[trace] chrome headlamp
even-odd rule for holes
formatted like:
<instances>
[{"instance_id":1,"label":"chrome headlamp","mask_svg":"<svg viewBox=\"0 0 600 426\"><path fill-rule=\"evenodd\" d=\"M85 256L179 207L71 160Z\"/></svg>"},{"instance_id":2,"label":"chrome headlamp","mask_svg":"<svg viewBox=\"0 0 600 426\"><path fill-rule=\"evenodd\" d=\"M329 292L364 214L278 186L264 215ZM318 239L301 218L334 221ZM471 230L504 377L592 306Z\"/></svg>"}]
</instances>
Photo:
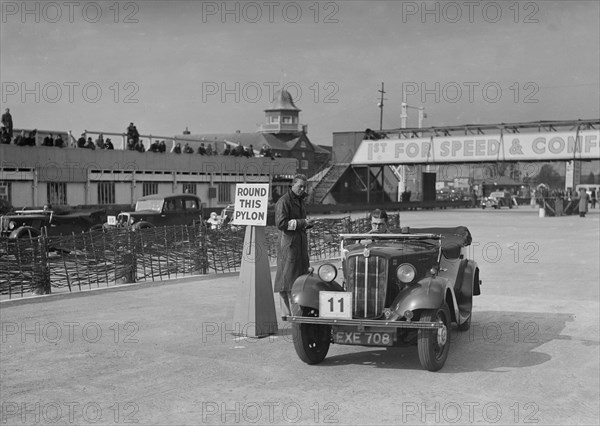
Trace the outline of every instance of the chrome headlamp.
<instances>
[{"instance_id":1,"label":"chrome headlamp","mask_svg":"<svg viewBox=\"0 0 600 426\"><path fill-rule=\"evenodd\" d=\"M319 267L318 271L318 275L321 280L325 282L331 282L336 279L337 274L337 270L335 266L330 264L324 264Z\"/></svg>"},{"instance_id":2,"label":"chrome headlamp","mask_svg":"<svg viewBox=\"0 0 600 426\"><path fill-rule=\"evenodd\" d=\"M416 270L414 266L407 263L405 263L398 266L396 270L396 275L400 282L408 284L413 281L416 275Z\"/></svg>"}]
</instances>

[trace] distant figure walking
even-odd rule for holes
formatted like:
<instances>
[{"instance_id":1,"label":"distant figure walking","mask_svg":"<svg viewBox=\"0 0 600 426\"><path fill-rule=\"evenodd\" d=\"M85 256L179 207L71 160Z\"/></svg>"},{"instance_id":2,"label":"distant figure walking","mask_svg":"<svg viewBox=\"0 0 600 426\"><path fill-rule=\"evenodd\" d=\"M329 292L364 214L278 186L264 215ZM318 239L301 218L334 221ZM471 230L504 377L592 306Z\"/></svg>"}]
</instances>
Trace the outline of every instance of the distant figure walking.
<instances>
[{"instance_id":1,"label":"distant figure walking","mask_svg":"<svg viewBox=\"0 0 600 426\"><path fill-rule=\"evenodd\" d=\"M581 217L585 217L585 215L588 211L588 201L589 203L588 195L584 187L580 189L579 204L578 206L579 210L579 216Z\"/></svg>"}]
</instances>

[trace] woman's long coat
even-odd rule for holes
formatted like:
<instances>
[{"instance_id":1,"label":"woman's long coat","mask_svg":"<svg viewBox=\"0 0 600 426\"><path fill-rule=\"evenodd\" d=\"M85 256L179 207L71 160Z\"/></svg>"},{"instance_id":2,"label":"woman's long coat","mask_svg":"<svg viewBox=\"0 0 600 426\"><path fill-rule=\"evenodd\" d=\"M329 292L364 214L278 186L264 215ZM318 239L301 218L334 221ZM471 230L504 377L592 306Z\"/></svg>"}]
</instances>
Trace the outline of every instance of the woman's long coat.
<instances>
[{"instance_id":1,"label":"woman's long coat","mask_svg":"<svg viewBox=\"0 0 600 426\"><path fill-rule=\"evenodd\" d=\"M580 195L578 208L580 213L587 213L588 211L588 205L589 199L587 194L584 189L583 191L580 191Z\"/></svg>"},{"instance_id":2,"label":"woman's long coat","mask_svg":"<svg viewBox=\"0 0 600 426\"><path fill-rule=\"evenodd\" d=\"M276 204L275 215L276 225L279 229L277 261L277 271L274 286L274 292L291 291L292 286L297 277L307 272L309 266L308 243L306 231L306 211L302 200L290 190L280 198Z\"/></svg>"}]
</instances>

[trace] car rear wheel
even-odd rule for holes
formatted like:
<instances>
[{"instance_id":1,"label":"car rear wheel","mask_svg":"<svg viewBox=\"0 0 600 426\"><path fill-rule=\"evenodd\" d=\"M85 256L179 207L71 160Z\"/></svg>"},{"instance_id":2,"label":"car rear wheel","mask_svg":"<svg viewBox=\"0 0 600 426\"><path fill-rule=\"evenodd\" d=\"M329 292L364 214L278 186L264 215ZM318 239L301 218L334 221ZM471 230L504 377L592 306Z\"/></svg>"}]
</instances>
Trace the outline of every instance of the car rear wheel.
<instances>
[{"instance_id":1,"label":"car rear wheel","mask_svg":"<svg viewBox=\"0 0 600 426\"><path fill-rule=\"evenodd\" d=\"M450 317L448 306L444 302L443 306L437 309L424 310L420 318L420 322L441 322L446 326L441 329L420 329L418 332L418 352L421 365L426 369L430 371L437 371L443 367L448 356L450 343L449 335Z\"/></svg>"},{"instance_id":2,"label":"car rear wheel","mask_svg":"<svg viewBox=\"0 0 600 426\"><path fill-rule=\"evenodd\" d=\"M294 324L293 328L294 346L297 354L302 361L311 365L317 364L323 361L327 354L330 344L331 327L327 325L307 324ZM302 316L309 316L318 317L318 311L311 308L302 308Z\"/></svg>"}]
</instances>

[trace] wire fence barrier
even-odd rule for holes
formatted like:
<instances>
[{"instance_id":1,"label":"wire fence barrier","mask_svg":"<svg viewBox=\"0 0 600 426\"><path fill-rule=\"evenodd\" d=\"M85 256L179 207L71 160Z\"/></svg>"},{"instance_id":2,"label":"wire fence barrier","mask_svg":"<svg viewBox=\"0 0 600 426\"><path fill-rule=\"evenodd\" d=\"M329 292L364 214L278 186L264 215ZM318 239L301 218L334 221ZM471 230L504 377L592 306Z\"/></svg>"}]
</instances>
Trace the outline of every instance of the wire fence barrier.
<instances>
[{"instance_id":1,"label":"wire fence barrier","mask_svg":"<svg viewBox=\"0 0 600 426\"><path fill-rule=\"evenodd\" d=\"M208 229L203 225L186 226L180 225L132 230L125 228L114 228L69 235L48 237L42 233L40 237L15 239L0 238L0 296L11 298L62 291L78 291L111 286L127 283L165 280L193 275L216 274L239 271L242 261L245 231L243 227L232 227L225 229ZM316 220L314 227L308 230L309 254L311 261L315 261L338 257L340 253L340 233L365 232L370 229L369 220L365 218L353 220L349 217ZM266 230L269 264L276 264L279 230L269 225ZM398 223L398 216L390 215L390 227Z\"/></svg>"}]
</instances>

